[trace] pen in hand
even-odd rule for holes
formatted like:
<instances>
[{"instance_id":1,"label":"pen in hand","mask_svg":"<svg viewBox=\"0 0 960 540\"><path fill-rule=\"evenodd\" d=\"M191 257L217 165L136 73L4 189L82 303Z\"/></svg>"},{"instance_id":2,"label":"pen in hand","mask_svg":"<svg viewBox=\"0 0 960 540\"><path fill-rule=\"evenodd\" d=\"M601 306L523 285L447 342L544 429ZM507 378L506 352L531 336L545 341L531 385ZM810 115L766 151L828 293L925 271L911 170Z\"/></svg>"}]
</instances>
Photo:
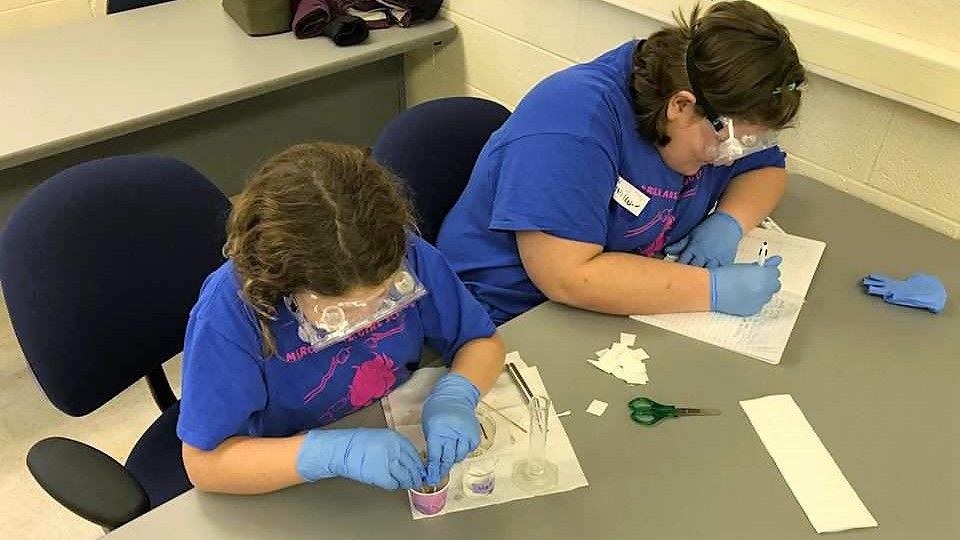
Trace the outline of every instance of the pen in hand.
<instances>
[{"instance_id":1,"label":"pen in hand","mask_svg":"<svg viewBox=\"0 0 960 540\"><path fill-rule=\"evenodd\" d=\"M758 253L758 259L757 264L761 266L765 264L768 254L768 243L765 241L763 241Z\"/></svg>"}]
</instances>

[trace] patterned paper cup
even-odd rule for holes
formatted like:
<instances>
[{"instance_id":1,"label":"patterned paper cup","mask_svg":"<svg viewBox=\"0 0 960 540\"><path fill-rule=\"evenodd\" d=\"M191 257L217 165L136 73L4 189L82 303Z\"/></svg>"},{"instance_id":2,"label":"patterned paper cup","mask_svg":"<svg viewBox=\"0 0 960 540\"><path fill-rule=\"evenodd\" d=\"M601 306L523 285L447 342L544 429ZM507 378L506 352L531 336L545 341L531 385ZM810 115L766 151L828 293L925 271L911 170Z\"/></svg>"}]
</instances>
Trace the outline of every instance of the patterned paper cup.
<instances>
[{"instance_id":1,"label":"patterned paper cup","mask_svg":"<svg viewBox=\"0 0 960 540\"><path fill-rule=\"evenodd\" d=\"M433 515L439 512L444 508L447 501L447 495L449 478L445 476L437 486L422 486L418 489L413 489L409 490L413 504L417 511L425 515Z\"/></svg>"}]
</instances>

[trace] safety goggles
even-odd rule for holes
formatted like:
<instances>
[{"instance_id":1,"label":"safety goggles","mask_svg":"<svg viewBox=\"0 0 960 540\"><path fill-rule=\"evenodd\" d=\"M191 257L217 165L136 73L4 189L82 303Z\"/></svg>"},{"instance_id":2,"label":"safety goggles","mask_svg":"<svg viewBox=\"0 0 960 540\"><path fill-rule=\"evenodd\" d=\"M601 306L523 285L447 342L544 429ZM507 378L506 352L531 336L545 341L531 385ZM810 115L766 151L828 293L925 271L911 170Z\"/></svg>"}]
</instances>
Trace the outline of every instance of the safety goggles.
<instances>
[{"instance_id":1,"label":"safety goggles","mask_svg":"<svg viewBox=\"0 0 960 540\"><path fill-rule=\"evenodd\" d=\"M427 293L426 288L405 265L389 279L383 289L366 298L342 301L326 300L321 296L310 292L299 293L284 298L285 303L299 324L298 334L301 339L318 350L345 339L357 332L364 329L397 313L409 306Z\"/></svg>"},{"instance_id":2,"label":"safety goggles","mask_svg":"<svg viewBox=\"0 0 960 540\"><path fill-rule=\"evenodd\" d=\"M707 138L705 153L707 159L711 164L719 166L728 166L738 159L778 145L778 131L766 129L757 130L755 126L748 126L753 133L738 133L735 127L735 120L721 115L714 124L709 118L705 120L709 125L712 132Z\"/></svg>"}]
</instances>

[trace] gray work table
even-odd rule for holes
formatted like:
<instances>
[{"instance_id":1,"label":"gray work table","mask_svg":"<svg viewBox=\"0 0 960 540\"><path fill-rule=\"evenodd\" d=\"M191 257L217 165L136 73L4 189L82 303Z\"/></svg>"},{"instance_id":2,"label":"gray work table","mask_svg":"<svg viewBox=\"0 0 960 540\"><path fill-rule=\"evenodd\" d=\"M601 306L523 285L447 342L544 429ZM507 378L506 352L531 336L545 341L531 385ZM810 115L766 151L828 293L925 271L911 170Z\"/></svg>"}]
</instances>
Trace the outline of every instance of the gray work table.
<instances>
[{"instance_id":1,"label":"gray work table","mask_svg":"<svg viewBox=\"0 0 960 540\"><path fill-rule=\"evenodd\" d=\"M817 536L738 405L739 400L779 393L791 393L855 489L881 526L837 534L845 538L937 540L955 538L960 526L960 472L955 455L960 439L956 397L960 373L960 317L955 296L941 315L888 305L862 293L857 281L866 273L880 271L900 275L923 269L941 276L951 294L960 294L960 244L809 180L795 177L775 218L788 232L825 240L828 246L781 365L772 366L623 318L588 313L547 303L501 328L509 349L519 349L527 362L538 366L558 409L575 411L563 421L591 486L586 489L413 522L403 493L385 492L344 480L332 480L258 497L218 496L191 491L110 534L108 539L243 539L450 538L488 540L492 538L560 539L606 538L809 540ZM648 386L630 387L584 363L584 359L617 338L620 331L638 333L638 343L650 353ZM723 416L668 420L650 429L630 422L624 403L637 394L669 403L721 408ZM384 425L380 407L371 407L345 420L342 425ZM611 403L604 417L589 416L582 411L595 398Z\"/></svg>"},{"instance_id":2,"label":"gray work table","mask_svg":"<svg viewBox=\"0 0 960 540\"><path fill-rule=\"evenodd\" d=\"M26 34L0 42L0 107L6 129L0 130L0 200L0 215L22 195L21 183L28 188L68 165L106 155L139 152L163 153L184 159L212 177L228 192L237 191L254 164L287 144L318 138L369 145L385 123L404 108L402 53L450 38L456 30L451 22L439 19L404 29L375 30L364 44L339 48L327 37L297 40L292 33L261 37L248 37L222 8L219 0L179 0Z\"/></svg>"}]
</instances>

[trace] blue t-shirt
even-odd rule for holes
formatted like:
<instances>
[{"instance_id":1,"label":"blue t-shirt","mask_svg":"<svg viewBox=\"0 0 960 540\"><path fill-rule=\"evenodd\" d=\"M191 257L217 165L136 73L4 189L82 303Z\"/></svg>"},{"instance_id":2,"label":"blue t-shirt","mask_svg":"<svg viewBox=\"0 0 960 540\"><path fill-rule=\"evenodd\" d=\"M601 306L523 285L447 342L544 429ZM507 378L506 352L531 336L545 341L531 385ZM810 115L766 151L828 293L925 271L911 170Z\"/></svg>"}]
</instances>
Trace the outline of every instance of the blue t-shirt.
<instances>
[{"instance_id":1,"label":"blue t-shirt","mask_svg":"<svg viewBox=\"0 0 960 540\"><path fill-rule=\"evenodd\" d=\"M340 342L317 351L299 338L295 317L281 301L277 308L277 319L269 324L277 345L277 354L263 360L261 335L252 308L241 299L233 263L228 261L206 279L189 321L184 348L181 410L177 430L180 439L193 447L211 451L229 437L240 435L263 437L291 435L335 421L372 403L406 380L419 361L424 343L430 345L449 362L467 341L493 336L495 328L486 312L473 298L438 251L418 237L413 237L405 259L410 270L420 279L428 292L424 297L402 311Z\"/></svg>"},{"instance_id":2,"label":"blue t-shirt","mask_svg":"<svg viewBox=\"0 0 960 540\"><path fill-rule=\"evenodd\" d=\"M528 276L522 264L515 237L515 231L542 231L554 236L603 246L605 251L628 252L650 256L689 233L714 206L732 178L753 169L785 166L785 155L776 147L746 157L727 167L706 166L689 178L667 167L655 146L638 133L631 101L632 55L639 42L629 42L588 63L574 66L545 79L525 97L505 124L493 135L482 150L465 191L444 222L436 243L458 274L498 324L524 312L546 300ZM613 198L619 179L646 195L632 199L649 199L636 216Z\"/></svg>"}]
</instances>

